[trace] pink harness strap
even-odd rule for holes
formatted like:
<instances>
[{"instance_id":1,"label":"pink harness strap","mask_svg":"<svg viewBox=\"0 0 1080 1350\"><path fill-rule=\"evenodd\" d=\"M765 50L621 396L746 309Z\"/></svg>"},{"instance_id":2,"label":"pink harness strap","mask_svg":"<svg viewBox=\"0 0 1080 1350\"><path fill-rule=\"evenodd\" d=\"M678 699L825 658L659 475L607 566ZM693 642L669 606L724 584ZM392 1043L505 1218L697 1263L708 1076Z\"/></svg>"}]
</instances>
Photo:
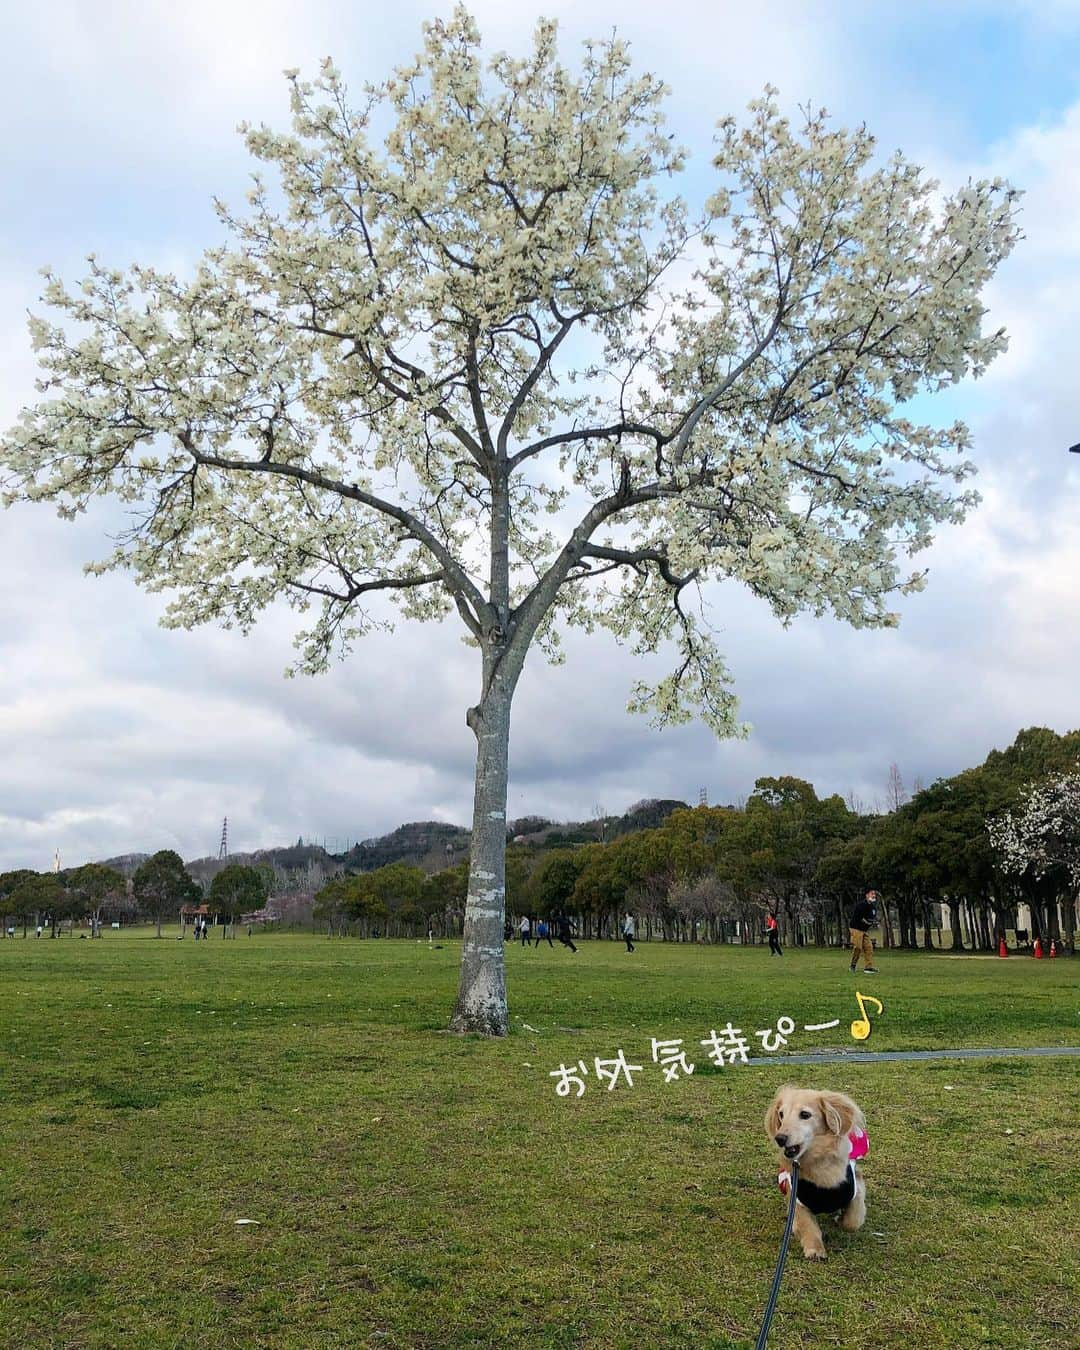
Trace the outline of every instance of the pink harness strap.
<instances>
[{"instance_id":1,"label":"pink harness strap","mask_svg":"<svg viewBox=\"0 0 1080 1350\"><path fill-rule=\"evenodd\" d=\"M849 1148L849 1162L854 1162L866 1156L869 1151L868 1133L864 1130L855 1130L848 1134ZM779 1169L777 1179L778 1185L783 1195L787 1196L790 1188L790 1173L784 1169Z\"/></svg>"},{"instance_id":2,"label":"pink harness strap","mask_svg":"<svg viewBox=\"0 0 1080 1350\"><path fill-rule=\"evenodd\" d=\"M857 1160L867 1155L869 1151L868 1133L864 1130L851 1131L848 1137L850 1148L849 1158L853 1161Z\"/></svg>"}]
</instances>

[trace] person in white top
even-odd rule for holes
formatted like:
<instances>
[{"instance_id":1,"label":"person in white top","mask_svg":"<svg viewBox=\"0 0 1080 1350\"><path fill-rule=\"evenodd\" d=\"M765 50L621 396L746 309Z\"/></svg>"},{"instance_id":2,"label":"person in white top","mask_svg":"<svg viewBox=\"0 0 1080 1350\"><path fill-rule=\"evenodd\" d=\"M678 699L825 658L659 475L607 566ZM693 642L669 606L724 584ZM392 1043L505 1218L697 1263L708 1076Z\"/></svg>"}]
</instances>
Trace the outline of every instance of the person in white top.
<instances>
[{"instance_id":1,"label":"person in white top","mask_svg":"<svg viewBox=\"0 0 1080 1350\"><path fill-rule=\"evenodd\" d=\"M530 945L531 922L528 916L523 916L520 922L519 927L520 937L522 946L527 947Z\"/></svg>"},{"instance_id":2,"label":"person in white top","mask_svg":"<svg viewBox=\"0 0 1080 1350\"><path fill-rule=\"evenodd\" d=\"M623 920L621 929L622 935L626 941L628 953L635 950L633 942L633 938L635 933L635 922L633 916L627 911Z\"/></svg>"}]
</instances>

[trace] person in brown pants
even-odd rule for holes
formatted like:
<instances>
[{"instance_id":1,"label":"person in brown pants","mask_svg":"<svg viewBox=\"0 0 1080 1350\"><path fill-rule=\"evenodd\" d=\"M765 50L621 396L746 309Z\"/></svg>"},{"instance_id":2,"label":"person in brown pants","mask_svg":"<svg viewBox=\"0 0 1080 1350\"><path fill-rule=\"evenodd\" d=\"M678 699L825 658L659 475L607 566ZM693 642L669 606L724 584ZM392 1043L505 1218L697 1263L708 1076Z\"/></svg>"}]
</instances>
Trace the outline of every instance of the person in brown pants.
<instances>
[{"instance_id":1,"label":"person in brown pants","mask_svg":"<svg viewBox=\"0 0 1080 1350\"><path fill-rule=\"evenodd\" d=\"M851 943L851 959L850 968L852 972L856 971L860 954L864 960L864 972L878 973L877 968L874 964L873 946L867 930L877 925L876 902L878 898L876 891L869 890L865 897L856 904L849 918L849 932Z\"/></svg>"}]
</instances>

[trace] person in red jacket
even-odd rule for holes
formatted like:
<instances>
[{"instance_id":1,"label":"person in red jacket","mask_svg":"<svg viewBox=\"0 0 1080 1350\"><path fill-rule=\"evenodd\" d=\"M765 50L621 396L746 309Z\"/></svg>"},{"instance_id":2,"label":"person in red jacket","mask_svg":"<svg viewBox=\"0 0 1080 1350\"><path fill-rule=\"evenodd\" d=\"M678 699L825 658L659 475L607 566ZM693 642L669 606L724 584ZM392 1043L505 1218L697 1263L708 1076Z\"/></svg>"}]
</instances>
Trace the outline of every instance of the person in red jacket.
<instances>
[{"instance_id":1,"label":"person in red jacket","mask_svg":"<svg viewBox=\"0 0 1080 1350\"><path fill-rule=\"evenodd\" d=\"M783 955L778 936L778 924L774 913L768 912L765 921L768 936L770 953L779 956Z\"/></svg>"}]
</instances>

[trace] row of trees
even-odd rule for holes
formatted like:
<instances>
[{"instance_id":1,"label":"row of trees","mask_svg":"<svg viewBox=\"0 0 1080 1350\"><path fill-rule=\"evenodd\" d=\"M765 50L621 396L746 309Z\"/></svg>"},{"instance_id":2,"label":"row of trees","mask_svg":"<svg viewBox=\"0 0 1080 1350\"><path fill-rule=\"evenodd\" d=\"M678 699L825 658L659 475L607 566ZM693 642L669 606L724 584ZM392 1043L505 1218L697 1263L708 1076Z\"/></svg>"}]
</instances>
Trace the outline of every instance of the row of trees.
<instances>
[{"instance_id":1,"label":"row of trees","mask_svg":"<svg viewBox=\"0 0 1080 1350\"><path fill-rule=\"evenodd\" d=\"M1043 728L1022 731L1008 750L992 752L983 765L938 781L907 799L897 772L892 773L893 810L863 813L837 796L820 799L812 785L795 777L761 778L744 806L676 810L660 825L602 843L555 849L511 843L506 856L507 913L550 916L567 912L584 936L614 936L620 912L630 908L648 935L678 941L761 940L764 911L776 913L787 943L845 943L848 912L868 886L883 892L882 937L886 946L992 950L1006 929L1016 929L1025 904L1034 934L1072 944L1076 919L1074 898L1080 875L1080 731L1062 736ZM332 879L316 897L315 915L333 933L382 931L404 936L428 929L440 935L462 931L469 863L465 860L433 876L402 863Z\"/></svg>"},{"instance_id":2,"label":"row of trees","mask_svg":"<svg viewBox=\"0 0 1080 1350\"><path fill-rule=\"evenodd\" d=\"M468 882L468 863L467 859L430 876L420 868L403 862L395 862L365 873L345 873L331 879L316 895L313 914L316 923L326 923L328 934L342 936L354 931L366 936L374 932L383 932L388 936L411 936L420 931L431 931L442 937L461 930Z\"/></svg>"},{"instance_id":3,"label":"row of trees","mask_svg":"<svg viewBox=\"0 0 1080 1350\"><path fill-rule=\"evenodd\" d=\"M163 920L178 913L183 907L206 904L210 913L223 919L225 933L245 914L259 910L266 902L269 886L268 869L231 864L215 875L206 894L173 850L162 850L145 861L130 880L109 866L93 862L72 870L38 873L23 868L0 874L0 926L6 938L10 926L21 925L24 937L29 927L45 926L54 937L65 922L89 922L92 936L97 936L102 922L148 920L156 923L159 938Z\"/></svg>"},{"instance_id":4,"label":"row of trees","mask_svg":"<svg viewBox=\"0 0 1080 1350\"><path fill-rule=\"evenodd\" d=\"M928 907L935 902L948 907L954 949L962 949L965 929L972 947L991 950L1007 927L1015 927L1018 907L1026 904L1034 936L1059 939L1072 948L1076 924L1075 896L1080 877L1080 814L1068 807L1080 799L1080 731L1059 735L1044 727L1022 731L1005 751L993 751L981 765L932 784L875 822L845 848L833 850L829 861L834 882L868 880L893 898L899 921L899 941L914 946L916 928L922 925L925 945L929 945Z\"/></svg>"},{"instance_id":5,"label":"row of trees","mask_svg":"<svg viewBox=\"0 0 1080 1350\"><path fill-rule=\"evenodd\" d=\"M0 874L0 913L3 917L2 930L5 938L12 923L23 925L24 937L28 926L48 926L53 937L65 920L89 920L93 937L97 935L102 920L126 913L129 917L134 911L128 899L126 878L110 867L93 863L65 872L37 873L28 869L18 869Z\"/></svg>"},{"instance_id":6,"label":"row of trees","mask_svg":"<svg viewBox=\"0 0 1080 1350\"><path fill-rule=\"evenodd\" d=\"M848 910L869 885L884 893L883 941L892 947L950 945L953 950L993 948L1005 929L1017 927L1024 904L1034 935L1073 945L1080 867L1080 735L1035 728L1021 732L1007 751L993 751L982 765L922 788L908 800L894 770L892 810L866 813L836 796L820 799L812 785L795 777L761 778L743 807L677 808L658 825L600 843L551 848L535 842L508 845L506 861L507 913L549 916L565 911L585 936L614 936L621 911L634 911L647 936L679 941L759 940L765 910L776 913L786 942L826 944L845 941ZM23 870L0 874L1 926L47 924L54 934L65 920L89 921L94 935L104 920L144 918L156 922L202 902L229 927L265 905L273 879L269 868L229 864L214 876L206 894L175 852L165 850L145 861L130 880L101 863L45 875ZM461 934L467 897L469 858L432 875L403 862L331 878L315 896L314 916L332 934L382 932L390 936Z\"/></svg>"}]
</instances>

